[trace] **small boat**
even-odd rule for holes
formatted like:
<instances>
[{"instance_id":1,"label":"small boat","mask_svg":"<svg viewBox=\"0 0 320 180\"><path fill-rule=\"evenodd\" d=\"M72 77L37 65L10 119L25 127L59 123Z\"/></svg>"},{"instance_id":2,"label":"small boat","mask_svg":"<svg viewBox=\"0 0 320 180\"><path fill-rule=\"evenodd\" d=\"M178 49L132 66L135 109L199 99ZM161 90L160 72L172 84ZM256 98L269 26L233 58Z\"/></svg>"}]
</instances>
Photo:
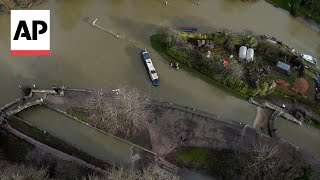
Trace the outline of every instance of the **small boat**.
<instances>
[{"instance_id":1,"label":"small boat","mask_svg":"<svg viewBox=\"0 0 320 180\"><path fill-rule=\"evenodd\" d=\"M197 31L198 29L195 27L181 27L181 29L180 27L181 31L193 33Z\"/></svg>"},{"instance_id":2,"label":"small boat","mask_svg":"<svg viewBox=\"0 0 320 180\"><path fill-rule=\"evenodd\" d=\"M193 33L197 32L194 30L181 30L184 32Z\"/></svg>"},{"instance_id":3,"label":"small boat","mask_svg":"<svg viewBox=\"0 0 320 180\"><path fill-rule=\"evenodd\" d=\"M314 57L310 55L305 54L301 54L301 57L306 61L314 65L317 65L317 58Z\"/></svg>"},{"instance_id":4,"label":"small boat","mask_svg":"<svg viewBox=\"0 0 320 180\"><path fill-rule=\"evenodd\" d=\"M199 30L195 27L181 27L181 29L186 30L193 30L195 31Z\"/></svg>"},{"instance_id":5,"label":"small boat","mask_svg":"<svg viewBox=\"0 0 320 180\"><path fill-rule=\"evenodd\" d=\"M160 81L154 66L149 55L149 54L146 49L143 49L141 52L141 56L143 60L148 73L153 85L156 86L158 86L160 83Z\"/></svg>"}]
</instances>

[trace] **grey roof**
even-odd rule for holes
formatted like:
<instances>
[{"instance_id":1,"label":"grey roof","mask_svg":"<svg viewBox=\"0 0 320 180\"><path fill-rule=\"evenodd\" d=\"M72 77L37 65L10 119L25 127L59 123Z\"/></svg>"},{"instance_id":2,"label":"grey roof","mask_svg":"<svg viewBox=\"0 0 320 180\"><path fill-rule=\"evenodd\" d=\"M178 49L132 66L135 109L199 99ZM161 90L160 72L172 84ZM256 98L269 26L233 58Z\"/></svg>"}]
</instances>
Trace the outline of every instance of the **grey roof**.
<instances>
[{"instance_id":1,"label":"grey roof","mask_svg":"<svg viewBox=\"0 0 320 180\"><path fill-rule=\"evenodd\" d=\"M277 67L282 69L286 71L289 71L290 69L290 65L287 64L280 61L278 61L277 66Z\"/></svg>"}]
</instances>

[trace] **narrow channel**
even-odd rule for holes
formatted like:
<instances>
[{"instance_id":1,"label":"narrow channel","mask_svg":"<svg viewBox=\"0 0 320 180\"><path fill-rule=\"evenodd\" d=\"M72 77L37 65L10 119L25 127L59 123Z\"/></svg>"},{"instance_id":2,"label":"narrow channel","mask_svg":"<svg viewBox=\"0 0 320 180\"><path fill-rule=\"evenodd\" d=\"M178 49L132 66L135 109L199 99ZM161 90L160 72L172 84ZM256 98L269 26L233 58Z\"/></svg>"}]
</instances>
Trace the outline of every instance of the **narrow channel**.
<instances>
[{"instance_id":1,"label":"narrow channel","mask_svg":"<svg viewBox=\"0 0 320 180\"><path fill-rule=\"evenodd\" d=\"M105 134L85 125L76 121L56 112L41 106L37 106L26 110L17 115L25 121L70 144L81 149L83 151L99 159L118 166L128 166L131 162L130 155L130 151L131 145L123 142Z\"/></svg>"}]
</instances>

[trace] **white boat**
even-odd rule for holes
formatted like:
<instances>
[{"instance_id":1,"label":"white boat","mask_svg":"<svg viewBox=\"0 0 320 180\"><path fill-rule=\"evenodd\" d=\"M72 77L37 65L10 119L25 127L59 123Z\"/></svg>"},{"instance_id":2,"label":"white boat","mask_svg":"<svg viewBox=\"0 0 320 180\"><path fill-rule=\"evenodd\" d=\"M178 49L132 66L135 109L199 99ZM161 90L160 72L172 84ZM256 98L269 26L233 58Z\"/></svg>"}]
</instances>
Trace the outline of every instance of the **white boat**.
<instances>
[{"instance_id":1,"label":"white boat","mask_svg":"<svg viewBox=\"0 0 320 180\"><path fill-rule=\"evenodd\" d=\"M301 57L306 61L312 64L317 65L317 59L314 57L310 55L305 54L301 54Z\"/></svg>"},{"instance_id":2,"label":"white boat","mask_svg":"<svg viewBox=\"0 0 320 180\"><path fill-rule=\"evenodd\" d=\"M155 68L149 55L149 54L145 48L144 50L142 50L141 54L142 60L143 58L144 63L149 75L153 85L158 86L160 82L160 81Z\"/></svg>"}]
</instances>

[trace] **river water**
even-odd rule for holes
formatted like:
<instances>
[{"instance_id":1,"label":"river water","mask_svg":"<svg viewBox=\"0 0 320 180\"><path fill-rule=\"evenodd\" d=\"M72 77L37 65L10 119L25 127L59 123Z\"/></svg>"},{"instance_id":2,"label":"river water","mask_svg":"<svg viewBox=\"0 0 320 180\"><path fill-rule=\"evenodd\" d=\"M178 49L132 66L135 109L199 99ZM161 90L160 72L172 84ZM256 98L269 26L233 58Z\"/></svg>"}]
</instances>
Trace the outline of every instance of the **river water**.
<instances>
[{"instance_id":1,"label":"river water","mask_svg":"<svg viewBox=\"0 0 320 180\"><path fill-rule=\"evenodd\" d=\"M141 0L137 1L125 0L72 0L64 1L49 0L33 9L51 9L51 55L39 57L30 56L26 57L14 57L9 55L10 45L10 14L0 14L0 81L1 87L0 104L4 104L22 95L17 85L26 85L35 84L40 88L47 88L53 85L67 85L71 87L91 89L96 88L112 88L122 82L146 92L153 97L193 107L244 123L252 124L256 113L256 107L242 100L236 98L183 71L177 71L169 67L168 63L151 49L148 37L154 33L160 26L167 25L175 27L184 26L197 26L201 32L208 32L217 28L227 28L236 31L250 31L260 34L266 34L277 37L297 50L315 56L320 48L320 36L318 31L308 26L301 21L293 18L286 12L276 8L261 0L254 4L239 1L227 0L202 0L198 7L195 0L180 0L170 1L166 7L163 0ZM306 139L308 128L287 128L293 125L284 126L277 128L282 135L299 146L304 147L310 152L320 154L319 150L315 146L315 140L320 138L319 134L315 133L310 136L314 137ZM150 51L161 80L161 84L158 88L152 86L146 73L139 54L140 48L146 48ZM91 26L88 22L92 22L96 18L98 18L97 24L110 29L125 38L118 39L109 34ZM50 114L42 113L41 116L51 119ZM296 138L293 133L301 134ZM66 135L70 132L65 130Z\"/></svg>"}]
</instances>

